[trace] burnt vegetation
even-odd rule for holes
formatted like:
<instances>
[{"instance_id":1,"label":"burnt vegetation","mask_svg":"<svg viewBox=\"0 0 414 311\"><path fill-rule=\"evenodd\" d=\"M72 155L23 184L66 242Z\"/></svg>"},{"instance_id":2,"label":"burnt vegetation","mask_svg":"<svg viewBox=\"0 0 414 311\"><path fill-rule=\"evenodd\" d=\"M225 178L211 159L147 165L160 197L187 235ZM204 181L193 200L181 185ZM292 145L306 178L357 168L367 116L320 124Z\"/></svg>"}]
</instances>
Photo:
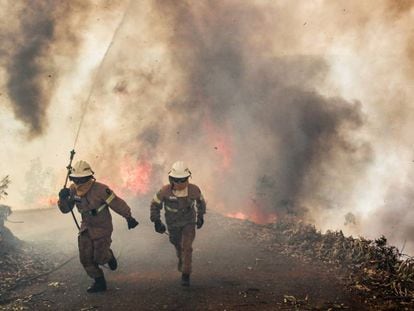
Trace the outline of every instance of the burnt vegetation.
<instances>
[{"instance_id":1,"label":"burnt vegetation","mask_svg":"<svg viewBox=\"0 0 414 311\"><path fill-rule=\"evenodd\" d=\"M8 294L19 286L33 279L38 275L45 272L51 264L42 256L40 251L33 245L26 243L15 237L11 230L6 227L5 223L10 215L12 214L12 210L10 206L0 204L0 291L0 303L7 301ZM5 176L0 182L0 199L4 199L8 194L6 191L11 181L9 176Z\"/></svg>"},{"instance_id":2,"label":"burnt vegetation","mask_svg":"<svg viewBox=\"0 0 414 311\"><path fill-rule=\"evenodd\" d=\"M377 239L372 240L360 237L345 236L342 231L328 231L324 233L316 229L314 225L306 223L296 219L289 218L265 225L259 225L249 221L227 218L226 220L229 230L235 231L244 238L260 243L269 250L283 253L290 257L294 257L311 264L321 264L329 271L338 275L347 289L363 297L366 303L377 309L385 310L410 308L414 307L414 258L404 254L394 246L388 245L386 237L382 236ZM300 300L293 296L285 296L285 303L304 307L305 300Z\"/></svg>"}]
</instances>

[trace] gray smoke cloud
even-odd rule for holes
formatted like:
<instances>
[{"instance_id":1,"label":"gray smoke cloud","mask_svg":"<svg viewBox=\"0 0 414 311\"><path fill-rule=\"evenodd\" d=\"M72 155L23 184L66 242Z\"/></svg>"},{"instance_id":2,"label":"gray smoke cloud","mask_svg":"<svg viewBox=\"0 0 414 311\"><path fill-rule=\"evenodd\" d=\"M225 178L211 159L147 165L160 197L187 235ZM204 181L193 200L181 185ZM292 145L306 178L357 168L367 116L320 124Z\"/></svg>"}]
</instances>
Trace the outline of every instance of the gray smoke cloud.
<instances>
[{"instance_id":1,"label":"gray smoke cloud","mask_svg":"<svg viewBox=\"0 0 414 311\"><path fill-rule=\"evenodd\" d=\"M372 231L379 231L381 230L380 226L386 225L389 230L387 237L394 241L398 241L397 247L406 251L407 241L409 246L409 251L411 251L410 244L414 235L414 226L412 221L414 216L414 212L412 208L412 204L414 197L414 193L412 189L413 184L411 180L409 183L401 185L395 185L391 186L387 193L384 203L380 208L378 212L374 214L371 220Z\"/></svg>"},{"instance_id":2,"label":"gray smoke cloud","mask_svg":"<svg viewBox=\"0 0 414 311\"><path fill-rule=\"evenodd\" d=\"M11 22L11 31L2 31L10 39L6 42L11 52L1 49L2 64L31 70L6 74L11 106L17 118L26 122L31 133L42 133L49 149L59 146L56 157L49 155L42 167L57 166L50 179L62 177L57 168L64 166L82 110L81 104L90 90L91 81L96 82L76 147L77 157L90 161L98 178L115 186L116 190L148 201L163 182L172 163L179 159L187 161L193 173L193 181L204 190L210 209L263 222L290 213L313 221L325 229L343 227L344 216L351 212L355 217L356 226L344 228L353 234L391 233L387 218L396 223L407 210L408 202L397 197L411 198L410 188L400 184L412 171L410 150L413 115L411 84L414 72L413 43L410 25L414 7L411 1L342 1L328 2L242 1L238 0L198 2L165 0L114 3L110 1L82 7L83 3L72 2L62 9L51 2L39 2L24 11L16 11L17 16L28 16L22 23ZM412 215L408 213L407 221L401 222L401 234L393 234L398 241L412 232ZM113 42L108 42L126 10L125 20ZM103 54L110 47L98 75L96 70ZM389 204L391 200L399 212L390 216ZM40 4L52 6L50 10L31 10ZM39 99L26 107L25 97ZM28 40L11 40L13 32ZM11 74L19 90L11 91ZM51 96L59 96L60 102L50 103ZM32 31L35 25L43 25L43 31ZM74 104L68 108L61 103L66 101ZM47 110L55 113L46 119ZM45 88L52 79L51 88ZM68 86L72 92L63 92ZM122 192L130 186L133 190Z\"/></svg>"},{"instance_id":3,"label":"gray smoke cloud","mask_svg":"<svg viewBox=\"0 0 414 311\"><path fill-rule=\"evenodd\" d=\"M217 195L224 198L231 196L233 204L240 205L246 198L234 192L234 186L243 192L246 184L251 190L256 183L256 192L250 190L252 200L256 203L261 202L258 213L293 213L304 216L307 209L302 203L326 187L323 181L335 182L328 177L331 170L344 170L356 177L370 160L371 152L369 144L351 139L352 134L365 125L360 103L349 102L340 98L331 98L321 95L313 88L313 84L324 77L328 66L323 58L309 55L278 57L266 57L266 43L250 42L256 35L267 34L271 30L284 25L266 19L267 12L252 5L233 2L227 3L212 1L203 6L203 16L198 19L192 8L185 4L178 5L174 2L163 1L156 4L172 31L169 43L173 59L185 74L186 78L182 87L184 96L173 99L169 107L172 113L189 116L176 126L189 137L202 137L204 128L199 126L208 118L219 128L229 123L232 130L234 161L234 170L225 176L232 182L222 184ZM322 197L325 208L331 208L333 203Z\"/></svg>"}]
</instances>

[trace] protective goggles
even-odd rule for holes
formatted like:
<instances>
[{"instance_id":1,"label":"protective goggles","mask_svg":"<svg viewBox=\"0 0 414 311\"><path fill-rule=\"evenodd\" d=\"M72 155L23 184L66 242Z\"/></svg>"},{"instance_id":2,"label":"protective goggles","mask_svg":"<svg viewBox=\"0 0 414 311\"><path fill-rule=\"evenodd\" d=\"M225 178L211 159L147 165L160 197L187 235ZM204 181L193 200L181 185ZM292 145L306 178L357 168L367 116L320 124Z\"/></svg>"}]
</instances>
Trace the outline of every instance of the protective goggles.
<instances>
[{"instance_id":1,"label":"protective goggles","mask_svg":"<svg viewBox=\"0 0 414 311\"><path fill-rule=\"evenodd\" d=\"M170 181L176 183L186 183L184 182L188 181L188 177L181 178L169 177Z\"/></svg>"},{"instance_id":2,"label":"protective goggles","mask_svg":"<svg viewBox=\"0 0 414 311\"><path fill-rule=\"evenodd\" d=\"M93 177L91 176L87 176L85 177L69 177L69 178L73 183L77 185L82 184L88 181Z\"/></svg>"}]
</instances>

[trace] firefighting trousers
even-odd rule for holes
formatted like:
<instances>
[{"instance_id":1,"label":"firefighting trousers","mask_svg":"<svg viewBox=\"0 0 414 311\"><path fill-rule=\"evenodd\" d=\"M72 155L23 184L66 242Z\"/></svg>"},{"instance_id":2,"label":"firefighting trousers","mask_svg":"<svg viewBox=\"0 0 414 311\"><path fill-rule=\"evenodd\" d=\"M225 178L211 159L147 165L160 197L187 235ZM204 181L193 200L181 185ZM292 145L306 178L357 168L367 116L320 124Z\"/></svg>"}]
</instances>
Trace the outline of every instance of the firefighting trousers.
<instances>
[{"instance_id":1,"label":"firefighting trousers","mask_svg":"<svg viewBox=\"0 0 414 311\"><path fill-rule=\"evenodd\" d=\"M110 250L110 246L112 241L110 236L104 237L98 239L92 240L89 235L87 230L78 235L78 245L79 251L80 261L88 275L92 278L102 277L104 275L102 270L98 265L103 265L107 263L112 257L112 251Z\"/></svg>"},{"instance_id":2,"label":"firefighting trousers","mask_svg":"<svg viewBox=\"0 0 414 311\"><path fill-rule=\"evenodd\" d=\"M180 262L182 262L182 274L190 274L192 269L192 250L193 252L192 244L195 238L195 224L189 224L183 227L168 227L169 235L169 239L171 243L175 246L177 256Z\"/></svg>"}]
</instances>

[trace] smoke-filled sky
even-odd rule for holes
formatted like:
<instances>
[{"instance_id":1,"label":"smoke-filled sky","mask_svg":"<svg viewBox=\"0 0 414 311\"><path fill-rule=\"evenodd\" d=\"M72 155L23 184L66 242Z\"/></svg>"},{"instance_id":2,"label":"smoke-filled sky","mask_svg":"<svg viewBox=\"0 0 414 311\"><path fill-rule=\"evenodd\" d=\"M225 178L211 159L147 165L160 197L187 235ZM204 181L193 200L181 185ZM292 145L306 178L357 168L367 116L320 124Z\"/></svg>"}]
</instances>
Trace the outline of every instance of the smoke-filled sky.
<instances>
[{"instance_id":1,"label":"smoke-filled sky","mask_svg":"<svg viewBox=\"0 0 414 311\"><path fill-rule=\"evenodd\" d=\"M16 1L2 0L0 35L0 128L3 151L0 155L0 176L10 175L9 195L5 203L17 209L42 207L53 203L59 189L63 186L69 152L75 144L76 158L87 160L92 165L98 179L109 184L131 202L150 200L155 190L167 181L166 175L172 163L179 159L186 161L193 173L192 181L202 188L211 210L264 222L286 215L296 215L314 222L321 229L343 229L348 233L375 237L383 233L399 247L406 243L406 249L414 250L414 212L412 207L414 194L412 140L414 113L414 0L323 1L242 0L182 1L165 0L119 1ZM344 218L349 212L355 216L355 223ZM75 139L80 124L79 138Z\"/></svg>"}]
</instances>

